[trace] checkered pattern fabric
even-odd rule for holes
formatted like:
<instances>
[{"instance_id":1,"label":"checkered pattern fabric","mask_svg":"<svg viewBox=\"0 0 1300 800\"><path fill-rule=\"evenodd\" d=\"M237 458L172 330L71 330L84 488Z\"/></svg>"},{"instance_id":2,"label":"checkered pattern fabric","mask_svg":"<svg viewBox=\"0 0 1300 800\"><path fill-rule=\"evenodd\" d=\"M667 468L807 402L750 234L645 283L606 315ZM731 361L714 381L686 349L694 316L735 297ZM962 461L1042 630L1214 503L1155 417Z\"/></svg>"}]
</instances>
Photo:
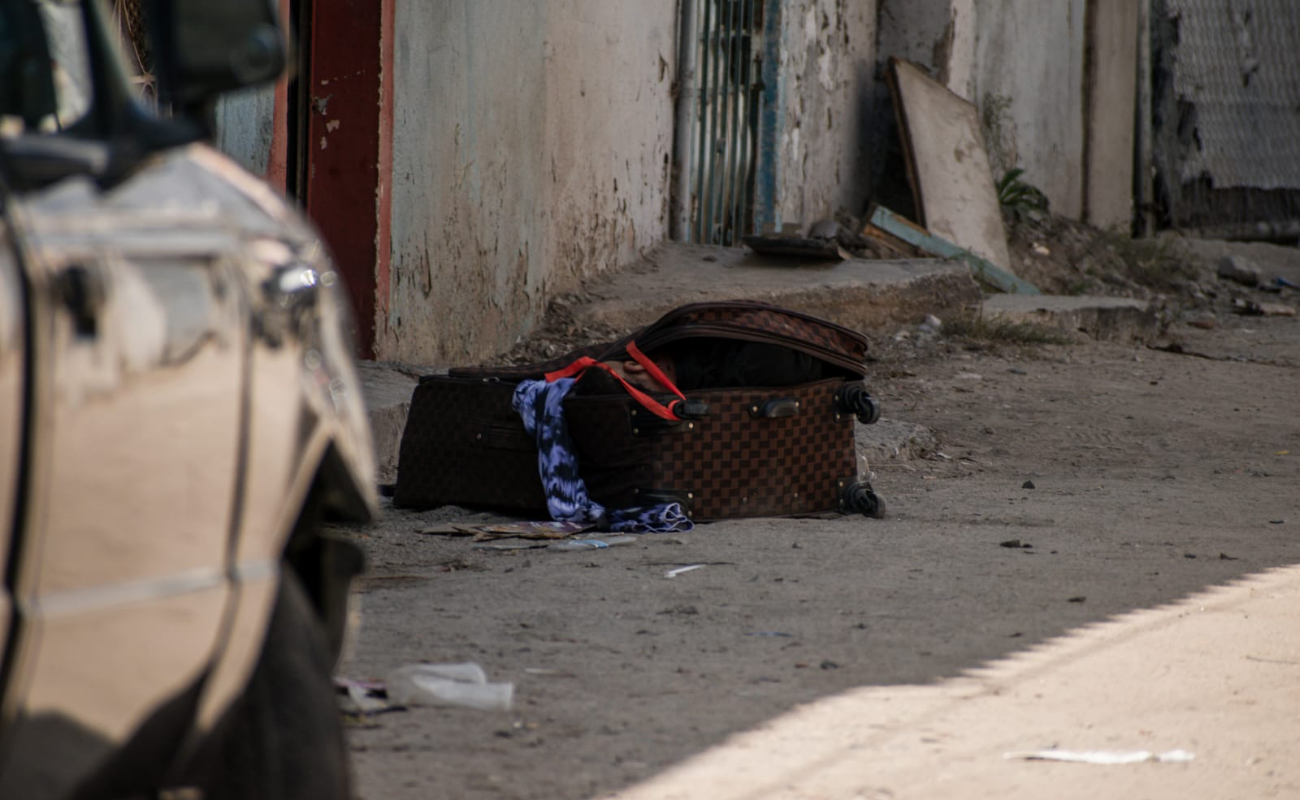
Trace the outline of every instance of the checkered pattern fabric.
<instances>
[{"instance_id":1,"label":"checkered pattern fabric","mask_svg":"<svg viewBox=\"0 0 1300 800\"><path fill-rule=\"evenodd\" d=\"M839 509L839 482L856 474L853 416L836 412L834 395L843 382L838 379L772 389L739 389L687 392L688 399L708 402L711 411L705 419L686 422L659 433L647 433L640 425L660 425L624 398L573 398L565 408L585 479L594 498L612 505L634 502L638 491L673 491L689 495L693 518L698 521L735 517L774 516L826 511ZM798 413L789 417L754 417L754 411L775 398L792 398L799 403Z\"/></svg>"}]
</instances>

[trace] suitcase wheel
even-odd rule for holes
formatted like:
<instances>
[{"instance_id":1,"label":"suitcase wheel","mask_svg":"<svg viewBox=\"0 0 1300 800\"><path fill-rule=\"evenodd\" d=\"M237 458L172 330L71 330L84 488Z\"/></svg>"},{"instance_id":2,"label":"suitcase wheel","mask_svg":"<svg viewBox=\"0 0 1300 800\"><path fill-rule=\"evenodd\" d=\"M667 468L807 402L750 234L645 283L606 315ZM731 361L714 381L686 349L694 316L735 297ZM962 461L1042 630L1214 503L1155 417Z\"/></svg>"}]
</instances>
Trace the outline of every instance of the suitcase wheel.
<instances>
[{"instance_id":1,"label":"suitcase wheel","mask_svg":"<svg viewBox=\"0 0 1300 800\"><path fill-rule=\"evenodd\" d=\"M844 411L855 414L856 418L863 424L873 424L879 420L881 413L880 404L867 391L860 383L847 383L838 390L836 397L836 405Z\"/></svg>"},{"instance_id":2,"label":"suitcase wheel","mask_svg":"<svg viewBox=\"0 0 1300 800\"><path fill-rule=\"evenodd\" d=\"M841 491L841 507L844 511L861 513L870 518L881 519L885 517L887 508L884 498L876 494L869 483L855 481L844 487Z\"/></svg>"}]
</instances>

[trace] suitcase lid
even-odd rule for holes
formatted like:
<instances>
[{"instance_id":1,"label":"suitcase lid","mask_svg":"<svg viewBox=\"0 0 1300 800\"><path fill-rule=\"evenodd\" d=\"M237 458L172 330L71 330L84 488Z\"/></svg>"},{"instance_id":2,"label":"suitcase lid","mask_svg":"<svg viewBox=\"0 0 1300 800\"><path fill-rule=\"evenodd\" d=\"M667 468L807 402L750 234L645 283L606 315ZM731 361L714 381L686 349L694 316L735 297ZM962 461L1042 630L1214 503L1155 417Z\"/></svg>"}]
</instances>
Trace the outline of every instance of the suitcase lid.
<instances>
[{"instance_id":1,"label":"suitcase lid","mask_svg":"<svg viewBox=\"0 0 1300 800\"><path fill-rule=\"evenodd\" d=\"M460 377L493 378L512 381L539 379L585 356L601 361L627 358L627 346L631 341L647 353L669 344L693 338L718 338L775 344L803 352L846 371L851 376L859 379L865 376L865 360L868 348L867 338L859 332L812 315L757 301L695 302L681 306L667 313L654 323L611 343L588 346L555 359L528 365L461 367L450 370L449 375Z\"/></svg>"}]
</instances>

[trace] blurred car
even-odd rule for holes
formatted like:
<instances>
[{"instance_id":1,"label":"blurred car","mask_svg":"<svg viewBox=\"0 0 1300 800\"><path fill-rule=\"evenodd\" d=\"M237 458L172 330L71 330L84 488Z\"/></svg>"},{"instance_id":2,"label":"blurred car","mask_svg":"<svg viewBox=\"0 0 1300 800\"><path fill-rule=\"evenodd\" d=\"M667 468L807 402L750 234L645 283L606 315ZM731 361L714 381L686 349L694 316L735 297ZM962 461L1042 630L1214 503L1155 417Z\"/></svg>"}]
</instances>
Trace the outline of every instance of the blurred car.
<instances>
[{"instance_id":1,"label":"blurred car","mask_svg":"<svg viewBox=\"0 0 1300 800\"><path fill-rule=\"evenodd\" d=\"M352 354L346 300L318 234L286 200L204 143L211 102L223 92L271 81L283 70L286 51L267 0L158 0L149 9L159 86L173 113L162 117L141 107L121 67L111 18L98 0L0 0L0 568L0 798L143 797L335 798L347 796L347 760L330 672L346 638L349 581L362 565L356 546L321 533L323 517L365 521L374 513L373 455Z\"/></svg>"}]
</instances>

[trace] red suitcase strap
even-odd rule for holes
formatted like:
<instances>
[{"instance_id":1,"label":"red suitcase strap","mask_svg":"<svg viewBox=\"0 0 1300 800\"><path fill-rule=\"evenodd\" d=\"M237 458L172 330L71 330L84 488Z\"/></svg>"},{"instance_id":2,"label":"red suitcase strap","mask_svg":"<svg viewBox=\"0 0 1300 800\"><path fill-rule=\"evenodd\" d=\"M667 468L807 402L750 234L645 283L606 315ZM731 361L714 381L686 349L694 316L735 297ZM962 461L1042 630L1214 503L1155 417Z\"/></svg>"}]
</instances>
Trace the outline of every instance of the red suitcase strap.
<instances>
[{"instance_id":1,"label":"red suitcase strap","mask_svg":"<svg viewBox=\"0 0 1300 800\"><path fill-rule=\"evenodd\" d=\"M549 383L561 378L578 377L589 368L594 367L601 369L612 375L637 402L654 414L668 421L681 421L675 412L676 406L685 400L684 395L651 359L644 355L634 342L629 342L626 349L629 355L643 367L648 374L677 397L665 406L643 391L630 384L611 367L588 356L580 358L562 369L546 373L545 378Z\"/></svg>"}]
</instances>

